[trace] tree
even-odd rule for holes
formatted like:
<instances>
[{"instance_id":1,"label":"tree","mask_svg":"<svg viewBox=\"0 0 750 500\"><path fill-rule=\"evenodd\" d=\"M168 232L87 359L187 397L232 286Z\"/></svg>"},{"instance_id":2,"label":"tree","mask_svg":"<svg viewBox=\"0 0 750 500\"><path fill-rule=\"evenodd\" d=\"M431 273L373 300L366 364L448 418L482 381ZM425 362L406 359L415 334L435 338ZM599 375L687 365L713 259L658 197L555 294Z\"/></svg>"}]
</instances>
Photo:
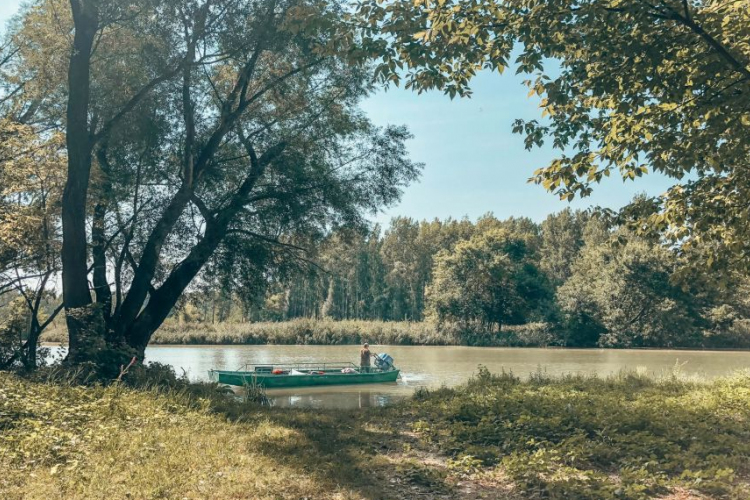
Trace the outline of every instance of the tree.
<instances>
[{"instance_id":1,"label":"tree","mask_svg":"<svg viewBox=\"0 0 750 500\"><path fill-rule=\"evenodd\" d=\"M381 253L383 259L389 271L385 277L386 291L390 308L390 319L397 320L409 320L413 321L421 319L424 290L424 282L423 277L419 275L417 268L420 251L417 245L420 227L419 223L411 218L399 217L392 219L390 228L385 232Z\"/></svg>"},{"instance_id":2,"label":"tree","mask_svg":"<svg viewBox=\"0 0 750 500\"><path fill-rule=\"evenodd\" d=\"M729 287L711 287L708 294L711 301L707 303L703 309L702 314L706 324L702 332L702 346L709 347L732 348L750 348L750 300L748 300L748 291L750 291L750 284L747 277L735 275Z\"/></svg>"},{"instance_id":3,"label":"tree","mask_svg":"<svg viewBox=\"0 0 750 500\"><path fill-rule=\"evenodd\" d=\"M675 254L662 246L630 235L625 244L617 243L617 235L611 236L601 228L601 222L592 219L585 244L571 269L572 275L556 292L557 301L566 319L568 334L566 344L573 345L613 347L698 345L702 319L690 289L674 282L673 276L677 261Z\"/></svg>"},{"instance_id":4,"label":"tree","mask_svg":"<svg viewBox=\"0 0 750 500\"><path fill-rule=\"evenodd\" d=\"M0 315L2 319L0 323L0 369L19 364L29 371L37 366L38 339L41 333L54 319L60 308L47 309L48 301L54 293L51 285L55 274L60 271L59 252L59 201L62 190L64 157L62 136L33 124L34 105L25 104L33 94L28 81L5 78L18 61L19 48L11 40L0 49Z\"/></svg>"},{"instance_id":5,"label":"tree","mask_svg":"<svg viewBox=\"0 0 750 500\"><path fill-rule=\"evenodd\" d=\"M750 13L745 2L716 0L666 0L655 2L636 0L483 0L472 2L456 0L363 2L358 15L370 28L371 44L384 47L379 73L381 78L421 90L437 88L451 95L470 95L469 81L481 68L504 71L514 55L517 72L528 73L529 94L540 97L543 120L517 121L513 130L524 135L527 148L540 146L550 138L560 157L535 172L532 179L565 199L589 195L594 184L614 173L630 181L652 170L681 181L653 201L653 211L629 222L638 233L661 231L701 265L719 260L726 262L750 263L750 209L747 203L750 187L746 173L750 164L750 46L745 42L750 35Z\"/></svg>"},{"instance_id":6,"label":"tree","mask_svg":"<svg viewBox=\"0 0 750 500\"><path fill-rule=\"evenodd\" d=\"M407 159L404 144L409 134L401 128L376 129L359 111L356 103L370 91L369 69L358 53L353 33L342 23L341 6L294 0L207 0L189 3L166 0L70 0L71 18L59 17L59 23L69 22L74 34L67 74L67 108L65 122L68 156L67 180L62 202L62 252L63 290L70 341L69 361L95 360L102 366L116 366L125 354L143 355L147 342L184 292L216 253L236 251L234 263L247 259L260 276L271 271L278 256L302 256L303 249L293 240L322 235L329 227L362 225L363 214L398 199L402 187L417 176L419 167ZM57 9L60 0L47 0L39 9ZM93 288L88 287L90 265ZM16 36L24 37L23 25Z\"/></svg>"},{"instance_id":7,"label":"tree","mask_svg":"<svg viewBox=\"0 0 750 500\"><path fill-rule=\"evenodd\" d=\"M541 223L540 267L547 275L555 286L559 286L570 277L572 264L577 257L583 245L583 234L588 216L580 211L574 212L568 208L558 213L551 214Z\"/></svg>"},{"instance_id":8,"label":"tree","mask_svg":"<svg viewBox=\"0 0 750 500\"><path fill-rule=\"evenodd\" d=\"M504 324L521 324L531 319L551 295L544 275L540 273L533 260L527 241L501 228L493 228L457 244L452 252L444 251L436 256L433 280L427 290L427 301L431 312L439 322L450 321L459 323L466 327L473 324L485 327L496 327L499 332Z\"/></svg>"},{"instance_id":9,"label":"tree","mask_svg":"<svg viewBox=\"0 0 750 500\"><path fill-rule=\"evenodd\" d=\"M62 150L62 138L54 134L46 138L30 126L18 122L10 115L0 121L0 295L15 296L19 300L8 304L9 309L3 312L8 325L7 330L16 332L17 345L12 355L0 361L0 369L18 360L28 369L36 368L38 340L42 332L61 310L48 311L45 317L43 308L48 297L52 292L52 279L60 271L59 252L58 209L62 188L64 157Z\"/></svg>"}]
</instances>

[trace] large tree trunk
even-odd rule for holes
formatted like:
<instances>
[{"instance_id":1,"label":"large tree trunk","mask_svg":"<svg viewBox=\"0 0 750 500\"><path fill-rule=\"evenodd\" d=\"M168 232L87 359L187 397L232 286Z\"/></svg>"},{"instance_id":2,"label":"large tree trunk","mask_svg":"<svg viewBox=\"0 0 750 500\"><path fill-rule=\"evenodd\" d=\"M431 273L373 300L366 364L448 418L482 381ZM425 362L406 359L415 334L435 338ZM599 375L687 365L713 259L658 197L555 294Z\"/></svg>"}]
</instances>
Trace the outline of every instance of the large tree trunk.
<instances>
[{"instance_id":1,"label":"large tree trunk","mask_svg":"<svg viewBox=\"0 0 750 500\"><path fill-rule=\"evenodd\" d=\"M79 357L82 346L81 338L94 322L91 317L96 311L91 307L91 297L88 284L86 218L86 203L92 159L92 139L89 127L90 75L91 52L98 25L98 0L70 0L75 30L68 76L69 93L67 111L66 135L68 158L67 179L62 198L62 224L63 228L62 265L63 298L69 335L69 359L74 361Z\"/></svg>"},{"instance_id":2,"label":"large tree trunk","mask_svg":"<svg viewBox=\"0 0 750 500\"><path fill-rule=\"evenodd\" d=\"M186 57L177 67L154 79L133 96L112 119L95 130L89 118L91 51L100 23L97 0L70 0L75 27L74 48L70 61L67 136L69 158L67 182L63 198L63 289L70 343L69 360L74 363L87 360L95 361L103 367L110 366L116 357L131 348L142 356L151 336L164 320L185 288L196 275L223 239L233 218L245 203L264 165L283 150L283 145L271 148L259 159L251 152L253 167L231 202L215 216L209 214L205 236L172 272L158 290L154 288L154 278L160 262L162 248L189 204L195 201L195 182L207 168L227 135L250 105L268 89L248 95L248 87L262 50L259 41L252 56L242 68L240 76L227 98L212 134L199 149L195 144L194 108L190 93L196 42L203 30L209 2L197 17L193 36L186 32ZM86 219L86 202L94 147L97 142L104 141L116 123L136 105L155 85L174 76L183 69L183 91L186 137L182 184L159 217L149 235L137 261L123 248L123 258L128 258L134 272L128 292L123 296L119 276L116 308L112 315L112 296L107 280L105 220L107 208L105 203L98 203L93 212L92 250L96 304L92 304L88 281ZM308 66L302 66L291 71L277 82L304 70ZM269 20L273 17L275 1L269 10Z\"/></svg>"},{"instance_id":3,"label":"large tree trunk","mask_svg":"<svg viewBox=\"0 0 750 500\"><path fill-rule=\"evenodd\" d=\"M177 302L179 298L189 284L209 259L220 243L226 231L226 228L218 228L213 231L207 231L206 236L173 271L161 287L152 293L146 306L131 325L126 333L128 344L137 351L137 354L141 360L152 335L161 325Z\"/></svg>"},{"instance_id":4,"label":"large tree trunk","mask_svg":"<svg viewBox=\"0 0 750 500\"><path fill-rule=\"evenodd\" d=\"M138 356L142 359L150 338L167 317L186 288L210 258L226 235L234 218L245 204L258 179L262 176L268 164L276 159L284 150L286 145L282 142L267 150L260 158L256 157L254 150L247 144L249 154L252 158L252 169L228 205L215 215L206 220L206 231L200 242L194 246L190 252L171 272L160 288L151 292L148 302L133 321L124 322L122 327L129 346L136 350Z\"/></svg>"}]
</instances>

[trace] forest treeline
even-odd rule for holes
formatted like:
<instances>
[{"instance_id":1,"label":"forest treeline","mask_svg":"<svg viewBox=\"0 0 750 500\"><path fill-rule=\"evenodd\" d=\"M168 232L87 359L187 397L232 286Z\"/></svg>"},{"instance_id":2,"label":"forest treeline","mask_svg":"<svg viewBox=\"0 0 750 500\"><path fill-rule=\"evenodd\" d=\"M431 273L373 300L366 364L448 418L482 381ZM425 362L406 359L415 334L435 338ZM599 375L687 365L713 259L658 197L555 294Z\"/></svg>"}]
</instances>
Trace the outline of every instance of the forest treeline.
<instances>
[{"instance_id":1,"label":"forest treeline","mask_svg":"<svg viewBox=\"0 0 750 500\"><path fill-rule=\"evenodd\" d=\"M202 281L183 297L172 318L181 323L284 321L302 318L432 323L437 331L449 332L459 342L474 345L516 344L517 325L533 324L534 343L568 346L635 347L750 347L750 304L746 298L747 280L739 273L726 272L718 274L680 265L683 257L657 240L637 236L593 213L566 209L537 223L525 217L500 220L489 214L474 222L467 219L420 221L405 217L394 218L388 230L376 225L370 232L333 232L318 246L313 265L301 266L276 279L271 276L265 287L245 288L235 267L214 262ZM305 335L290 327L289 336Z\"/></svg>"}]
</instances>

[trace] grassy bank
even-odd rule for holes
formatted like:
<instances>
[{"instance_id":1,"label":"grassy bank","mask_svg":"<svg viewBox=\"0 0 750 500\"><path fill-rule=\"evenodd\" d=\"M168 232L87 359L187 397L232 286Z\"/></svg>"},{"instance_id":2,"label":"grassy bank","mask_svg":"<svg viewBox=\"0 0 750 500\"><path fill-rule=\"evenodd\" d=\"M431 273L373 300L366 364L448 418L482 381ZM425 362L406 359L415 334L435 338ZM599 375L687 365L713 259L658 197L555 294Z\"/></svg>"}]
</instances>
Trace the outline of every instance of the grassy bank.
<instances>
[{"instance_id":1,"label":"grassy bank","mask_svg":"<svg viewBox=\"0 0 750 500\"><path fill-rule=\"evenodd\" d=\"M429 322L395 322L348 320L343 321L299 319L285 322L229 323L179 323L175 321L166 321L151 339L151 344L270 344L289 345L312 344L322 345L359 344L366 341L373 343L393 345L458 345L463 344L501 346L546 346L551 340L547 325L540 323L504 327L502 334L486 334L482 332L467 332L450 325L441 327ZM67 331L61 326L43 333L42 340L46 342L67 342Z\"/></svg>"},{"instance_id":2,"label":"grassy bank","mask_svg":"<svg viewBox=\"0 0 750 500\"><path fill-rule=\"evenodd\" d=\"M671 379L658 382L640 377L550 379L538 376L527 382L483 372L464 387L419 393L413 400L395 407L358 412L287 410L255 407L177 392L137 391L120 387L90 388L34 383L0 373L0 498L23 499L163 498L214 499L246 498L367 500L412 498L501 499L692 499L747 498L750 450L750 377L742 376L703 383Z\"/></svg>"}]
</instances>

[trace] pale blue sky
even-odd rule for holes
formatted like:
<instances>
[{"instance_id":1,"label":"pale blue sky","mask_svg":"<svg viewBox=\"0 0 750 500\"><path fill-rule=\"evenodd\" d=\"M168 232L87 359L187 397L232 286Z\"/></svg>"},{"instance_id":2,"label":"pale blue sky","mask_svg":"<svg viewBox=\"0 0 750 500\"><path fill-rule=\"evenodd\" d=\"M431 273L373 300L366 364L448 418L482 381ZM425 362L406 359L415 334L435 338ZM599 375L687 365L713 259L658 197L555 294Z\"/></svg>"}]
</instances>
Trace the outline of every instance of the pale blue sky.
<instances>
[{"instance_id":1,"label":"pale blue sky","mask_svg":"<svg viewBox=\"0 0 750 500\"><path fill-rule=\"evenodd\" d=\"M595 189L592 197L567 204L537 186L526 182L536 168L546 165L555 156L551 148L536 149L530 152L524 149L522 136L511 134L511 128L514 118L539 118L538 100L526 97L527 89L520 83L523 79L509 71L504 74L480 74L473 83L474 96L470 99L451 99L439 93L417 94L413 92L395 88L376 94L365 102L363 107L376 124L405 124L415 137L408 145L412 159L426 164L421 180L407 189L400 204L390 208L375 219L384 224L393 216L400 215L423 219L469 216L473 219L491 211L498 217L527 216L539 222L548 214L570 206L581 209L592 205L619 208L639 192L661 194L673 183L669 180L652 174L635 182L626 182L611 178ZM0 0L0 20L2 24L19 9L22 0Z\"/></svg>"}]
</instances>

